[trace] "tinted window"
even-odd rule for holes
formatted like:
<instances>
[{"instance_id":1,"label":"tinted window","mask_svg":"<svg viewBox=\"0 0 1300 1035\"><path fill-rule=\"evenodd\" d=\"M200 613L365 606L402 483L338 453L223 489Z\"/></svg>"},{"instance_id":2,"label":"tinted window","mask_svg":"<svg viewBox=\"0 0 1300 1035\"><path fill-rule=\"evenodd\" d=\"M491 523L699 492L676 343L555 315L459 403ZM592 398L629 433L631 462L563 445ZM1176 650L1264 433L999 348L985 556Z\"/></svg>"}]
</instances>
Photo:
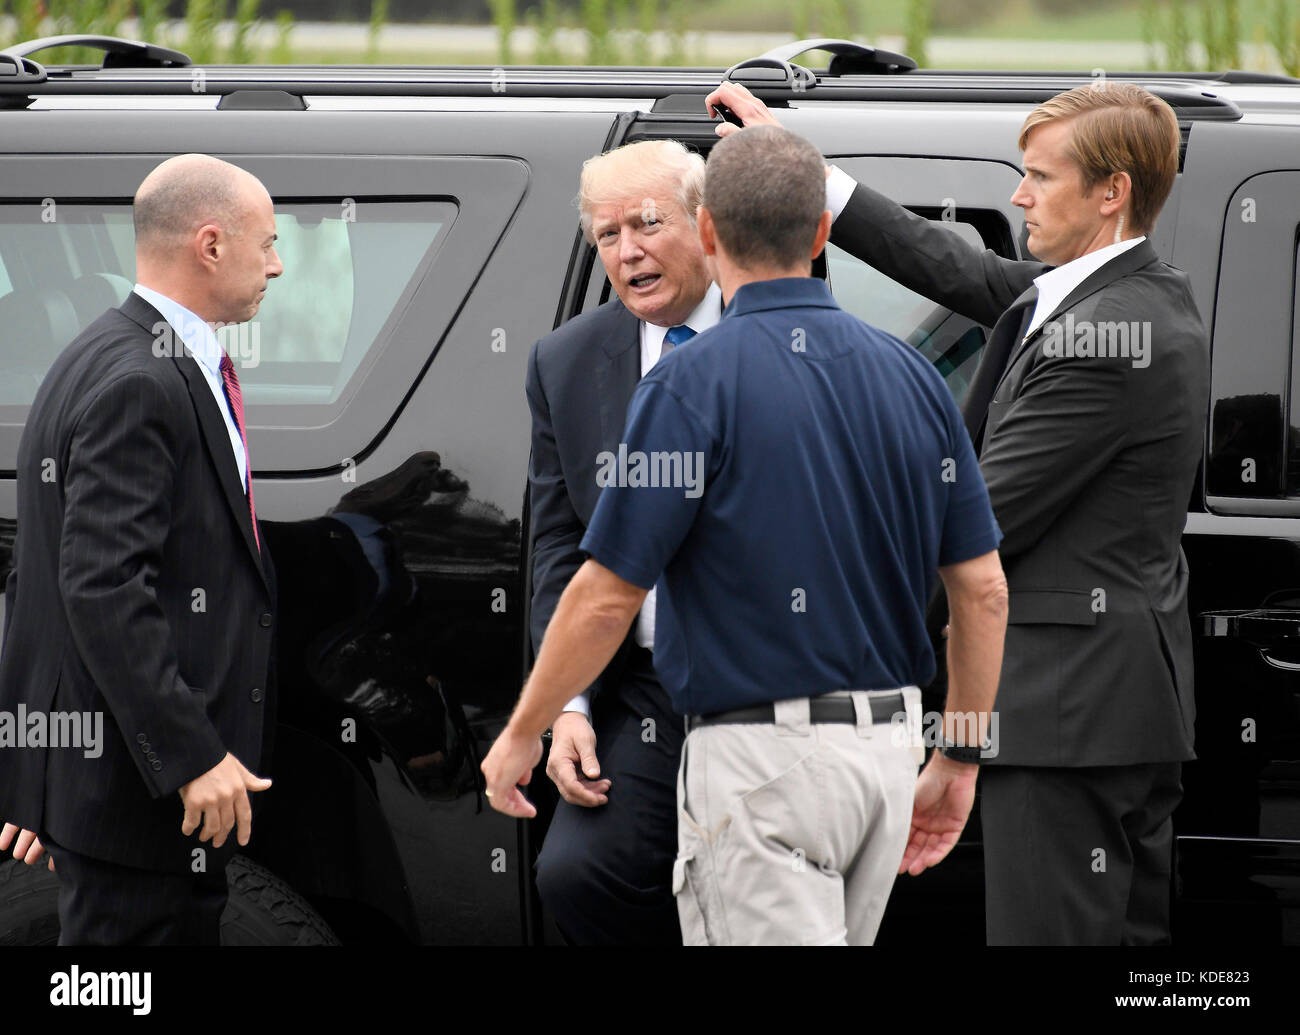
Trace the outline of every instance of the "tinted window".
<instances>
[{"instance_id":1,"label":"tinted window","mask_svg":"<svg viewBox=\"0 0 1300 1035\"><path fill-rule=\"evenodd\" d=\"M243 327L225 329L219 336L238 366L249 404L335 404L390 318L410 281L455 215L455 205L445 201L371 202L346 200L340 202L277 201L277 247L285 273L270 287L256 319ZM108 308L122 303L136 279L130 204L59 204L0 205L0 262L5 270L0 308L0 405L28 406L45 371L73 337Z\"/></svg>"},{"instance_id":2,"label":"tinted window","mask_svg":"<svg viewBox=\"0 0 1300 1035\"><path fill-rule=\"evenodd\" d=\"M937 367L959 403L963 400L977 365L986 336L983 328L901 285L833 244L827 244L830 285L839 305L848 312L914 346ZM986 246L977 228L970 223L938 220L939 224L957 233L980 250Z\"/></svg>"}]
</instances>

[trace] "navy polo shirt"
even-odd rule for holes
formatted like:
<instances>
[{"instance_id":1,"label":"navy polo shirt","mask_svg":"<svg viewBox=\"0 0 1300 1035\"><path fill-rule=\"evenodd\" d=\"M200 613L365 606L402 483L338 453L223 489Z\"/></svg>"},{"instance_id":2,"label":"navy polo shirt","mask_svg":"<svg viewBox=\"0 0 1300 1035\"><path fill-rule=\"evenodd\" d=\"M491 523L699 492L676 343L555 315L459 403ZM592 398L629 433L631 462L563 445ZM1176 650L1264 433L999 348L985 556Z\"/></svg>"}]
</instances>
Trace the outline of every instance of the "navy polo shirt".
<instances>
[{"instance_id":1,"label":"navy polo shirt","mask_svg":"<svg viewBox=\"0 0 1300 1035\"><path fill-rule=\"evenodd\" d=\"M669 353L640 381L630 405L622 444L598 457L597 478L604 488L580 547L625 580L647 589L658 583L654 664L678 714L703 714L840 689L885 689L930 682L936 666L925 624L926 605L939 568L996 550L1001 537L968 434L951 394L938 372L910 346L839 309L824 281L788 277L739 287L717 325Z\"/></svg>"}]
</instances>

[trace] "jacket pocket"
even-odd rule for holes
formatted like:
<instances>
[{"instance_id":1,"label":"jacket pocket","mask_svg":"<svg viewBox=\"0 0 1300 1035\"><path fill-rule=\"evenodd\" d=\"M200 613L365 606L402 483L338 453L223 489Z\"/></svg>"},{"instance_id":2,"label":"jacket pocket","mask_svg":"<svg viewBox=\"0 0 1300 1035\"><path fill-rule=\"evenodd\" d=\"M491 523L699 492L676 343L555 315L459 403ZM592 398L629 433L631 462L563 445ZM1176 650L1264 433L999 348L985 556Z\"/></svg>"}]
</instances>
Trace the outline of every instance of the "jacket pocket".
<instances>
[{"instance_id":1,"label":"jacket pocket","mask_svg":"<svg viewBox=\"0 0 1300 1035\"><path fill-rule=\"evenodd\" d=\"M1087 590L1043 589L1033 590L1011 591L1009 598L1008 624L1053 624L1091 626L1097 624L1097 614L1093 609L1093 594Z\"/></svg>"}]
</instances>

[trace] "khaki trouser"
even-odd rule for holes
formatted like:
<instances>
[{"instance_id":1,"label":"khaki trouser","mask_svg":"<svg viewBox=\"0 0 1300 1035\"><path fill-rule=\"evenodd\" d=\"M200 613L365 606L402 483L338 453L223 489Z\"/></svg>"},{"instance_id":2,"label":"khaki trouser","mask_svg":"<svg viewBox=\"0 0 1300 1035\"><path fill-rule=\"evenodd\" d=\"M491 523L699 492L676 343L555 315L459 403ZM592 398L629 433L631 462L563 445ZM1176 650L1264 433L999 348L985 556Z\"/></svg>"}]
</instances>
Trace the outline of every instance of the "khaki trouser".
<instances>
[{"instance_id":1,"label":"khaki trouser","mask_svg":"<svg viewBox=\"0 0 1300 1035\"><path fill-rule=\"evenodd\" d=\"M711 725L690 729L684 745L678 779L678 853L672 878L685 945L867 945L875 938L908 837L918 763L908 743L901 743L890 723L872 724L867 691L853 691L858 723L810 723L807 697L776 702L776 723ZM920 692L911 686L903 693L913 730L920 725Z\"/></svg>"}]
</instances>

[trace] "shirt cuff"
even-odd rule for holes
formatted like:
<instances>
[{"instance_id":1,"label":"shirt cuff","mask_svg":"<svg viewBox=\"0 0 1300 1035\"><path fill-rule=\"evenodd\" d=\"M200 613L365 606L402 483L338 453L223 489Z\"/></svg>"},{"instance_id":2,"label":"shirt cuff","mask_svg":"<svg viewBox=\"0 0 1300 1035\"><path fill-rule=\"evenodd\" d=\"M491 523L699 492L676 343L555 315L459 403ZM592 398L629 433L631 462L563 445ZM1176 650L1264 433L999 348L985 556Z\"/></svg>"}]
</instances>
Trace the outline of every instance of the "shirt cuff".
<instances>
[{"instance_id":1,"label":"shirt cuff","mask_svg":"<svg viewBox=\"0 0 1300 1035\"><path fill-rule=\"evenodd\" d=\"M838 219L848 203L853 192L856 188L857 182L840 168L832 165L830 173L826 181L826 207L831 211L833 220Z\"/></svg>"},{"instance_id":2,"label":"shirt cuff","mask_svg":"<svg viewBox=\"0 0 1300 1035\"><path fill-rule=\"evenodd\" d=\"M566 704L563 710L565 712L579 712L590 721L590 716L589 691L584 691L583 693L574 698Z\"/></svg>"}]
</instances>

